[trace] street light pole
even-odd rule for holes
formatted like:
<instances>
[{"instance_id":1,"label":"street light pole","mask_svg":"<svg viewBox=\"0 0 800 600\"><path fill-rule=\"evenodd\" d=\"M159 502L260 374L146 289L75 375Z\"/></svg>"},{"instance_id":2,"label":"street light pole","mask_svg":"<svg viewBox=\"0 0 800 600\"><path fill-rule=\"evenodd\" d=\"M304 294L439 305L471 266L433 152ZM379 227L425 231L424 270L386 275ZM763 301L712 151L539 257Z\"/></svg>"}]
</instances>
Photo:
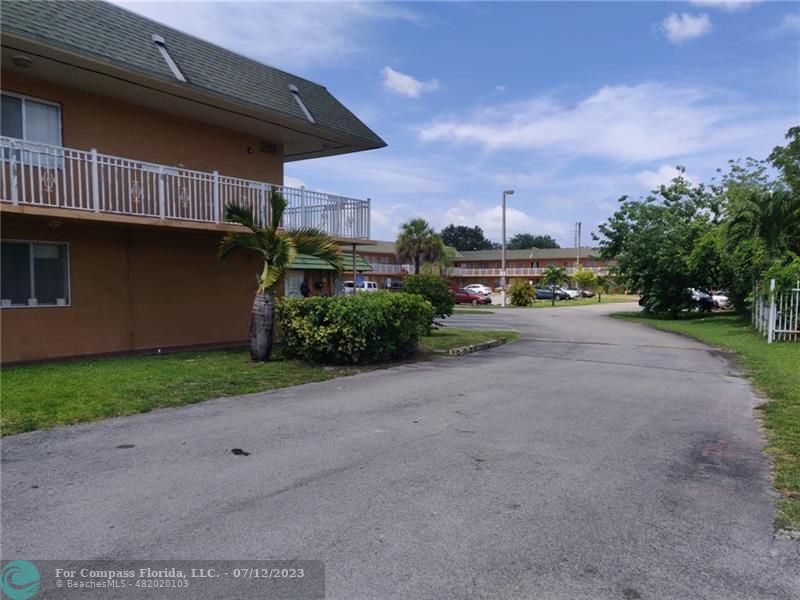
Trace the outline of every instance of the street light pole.
<instances>
[{"instance_id":1,"label":"street light pole","mask_svg":"<svg viewBox=\"0 0 800 600\"><path fill-rule=\"evenodd\" d=\"M501 274L501 289L502 305L506 307L506 196L514 194L514 190L504 190L502 197L502 251Z\"/></svg>"}]
</instances>

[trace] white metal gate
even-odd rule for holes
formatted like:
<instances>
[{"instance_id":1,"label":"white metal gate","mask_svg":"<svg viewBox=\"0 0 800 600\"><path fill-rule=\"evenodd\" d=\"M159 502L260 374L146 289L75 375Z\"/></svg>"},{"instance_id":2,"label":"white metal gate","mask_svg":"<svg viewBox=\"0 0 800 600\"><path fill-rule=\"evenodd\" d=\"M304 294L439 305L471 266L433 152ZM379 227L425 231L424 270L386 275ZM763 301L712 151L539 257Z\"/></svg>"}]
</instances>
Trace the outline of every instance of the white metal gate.
<instances>
[{"instance_id":1,"label":"white metal gate","mask_svg":"<svg viewBox=\"0 0 800 600\"><path fill-rule=\"evenodd\" d=\"M800 341L800 281L796 282L794 287L785 291L776 291L774 278L770 282L770 288L767 294L758 291L754 291L753 316L753 326L767 338L768 343L775 341Z\"/></svg>"}]
</instances>

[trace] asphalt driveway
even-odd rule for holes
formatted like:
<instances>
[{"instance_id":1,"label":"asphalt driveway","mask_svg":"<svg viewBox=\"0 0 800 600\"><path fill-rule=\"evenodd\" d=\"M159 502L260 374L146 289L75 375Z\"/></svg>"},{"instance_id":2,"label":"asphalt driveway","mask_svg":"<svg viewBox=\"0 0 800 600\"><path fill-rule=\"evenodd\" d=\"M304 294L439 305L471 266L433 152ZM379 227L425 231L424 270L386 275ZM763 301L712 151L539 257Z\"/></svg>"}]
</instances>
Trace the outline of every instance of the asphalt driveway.
<instances>
[{"instance_id":1,"label":"asphalt driveway","mask_svg":"<svg viewBox=\"0 0 800 600\"><path fill-rule=\"evenodd\" d=\"M769 469L753 408L759 401L722 355L698 343L604 316L626 305L497 311L492 315L462 315L453 324L522 330L523 341L486 352L407 365L327 382L7 438L2 441L2 546L4 558L158 558L323 559L327 565L327 598L500 599L784 599L800 597L800 553L796 542L774 538ZM250 456L234 456L232 447L246 450Z\"/></svg>"}]
</instances>

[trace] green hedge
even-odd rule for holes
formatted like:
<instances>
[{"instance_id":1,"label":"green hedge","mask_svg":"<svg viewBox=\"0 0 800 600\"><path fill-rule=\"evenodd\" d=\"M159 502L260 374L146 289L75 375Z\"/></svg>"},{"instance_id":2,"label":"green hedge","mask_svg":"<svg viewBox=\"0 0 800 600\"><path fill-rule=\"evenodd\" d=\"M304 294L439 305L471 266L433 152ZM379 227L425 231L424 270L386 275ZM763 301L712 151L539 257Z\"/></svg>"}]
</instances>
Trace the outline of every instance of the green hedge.
<instances>
[{"instance_id":1,"label":"green hedge","mask_svg":"<svg viewBox=\"0 0 800 600\"><path fill-rule=\"evenodd\" d=\"M378 292L374 293L360 293L350 296L299 298L281 298L276 303L276 317L282 331L285 350L288 355L312 362L344 364L371 363L410 356L415 352L420 338L429 333L434 311L430 303L415 295L399 293Z\"/></svg>"},{"instance_id":2,"label":"green hedge","mask_svg":"<svg viewBox=\"0 0 800 600\"><path fill-rule=\"evenodd\" d=\"M434 318L445 318L452 315L455 303L455 296L454 292L450 290L448 283L441 277L434 275L412 275L404 279L403 293L414 294L421 296L431 304L434 310Z\"/></svg>"}]
</instances>

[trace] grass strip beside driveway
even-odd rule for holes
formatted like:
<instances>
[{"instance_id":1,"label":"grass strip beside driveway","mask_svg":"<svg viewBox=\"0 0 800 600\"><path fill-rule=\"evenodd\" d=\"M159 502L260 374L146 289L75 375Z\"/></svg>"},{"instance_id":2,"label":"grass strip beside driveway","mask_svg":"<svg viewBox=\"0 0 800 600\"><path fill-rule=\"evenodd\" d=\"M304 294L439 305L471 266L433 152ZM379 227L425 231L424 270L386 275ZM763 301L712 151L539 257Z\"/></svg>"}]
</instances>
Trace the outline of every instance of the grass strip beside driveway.
<instances>
[{"instance_id":1,"label":"grass strip beside driveway","mask_svg":"<svg viewBox=\"0 0 800 600\"><path fill-rule=\"evenodd\" d=\"M322 381L359 372L375 366L323 366L285 359L277 347L271 362L253 364L246 349L236 349L94 359L3 368L0 378L0 433L6 435L118 416L148 412L157 408L180 406L214 398L265 391L306 383ZM498 338L498 332L461 330L448 328L446 333L437 330L420 342L422 356L429 356L432 349L448 349L462 345Z\"/></svg>"},{"instance_id":2,"label":"grass strip beside driveway","mask_svg":"<svg viewBox=\"0 0 800 600\"><path fill-rule=\"evenodd\" d=\"M734 351L740 360L741 364L758 389L768 396L769 401L758 407L769 439L767 450L774 458L775 468L774 484L783 496L778 502L778 513L776 525L779 529L792 529L800 532L800 343L779 343L767 344L766 339L754 331L746 320L736 315L722 313L711 315L691 315L690 319L668 320L645 316L640 313L619 313L612 316L641 323L664 330L679 333L722 348Z\"/></svg>"},{"instance_id":3,"label":"grass strip beside driveway","mask_svg":"<svg viewBox=\"0 0 800 600\"><path fill-rule=\"evenodd\" d=\"M451 349L479 343L492 340L503 338L507 341L514 341L519 338L519 334L514 331L494 330L472 330L448 327L444 327L434 331L431 335L424 338L420 344L421 350L436 351L447 351Z\"/></svg>"}]
</instances>

